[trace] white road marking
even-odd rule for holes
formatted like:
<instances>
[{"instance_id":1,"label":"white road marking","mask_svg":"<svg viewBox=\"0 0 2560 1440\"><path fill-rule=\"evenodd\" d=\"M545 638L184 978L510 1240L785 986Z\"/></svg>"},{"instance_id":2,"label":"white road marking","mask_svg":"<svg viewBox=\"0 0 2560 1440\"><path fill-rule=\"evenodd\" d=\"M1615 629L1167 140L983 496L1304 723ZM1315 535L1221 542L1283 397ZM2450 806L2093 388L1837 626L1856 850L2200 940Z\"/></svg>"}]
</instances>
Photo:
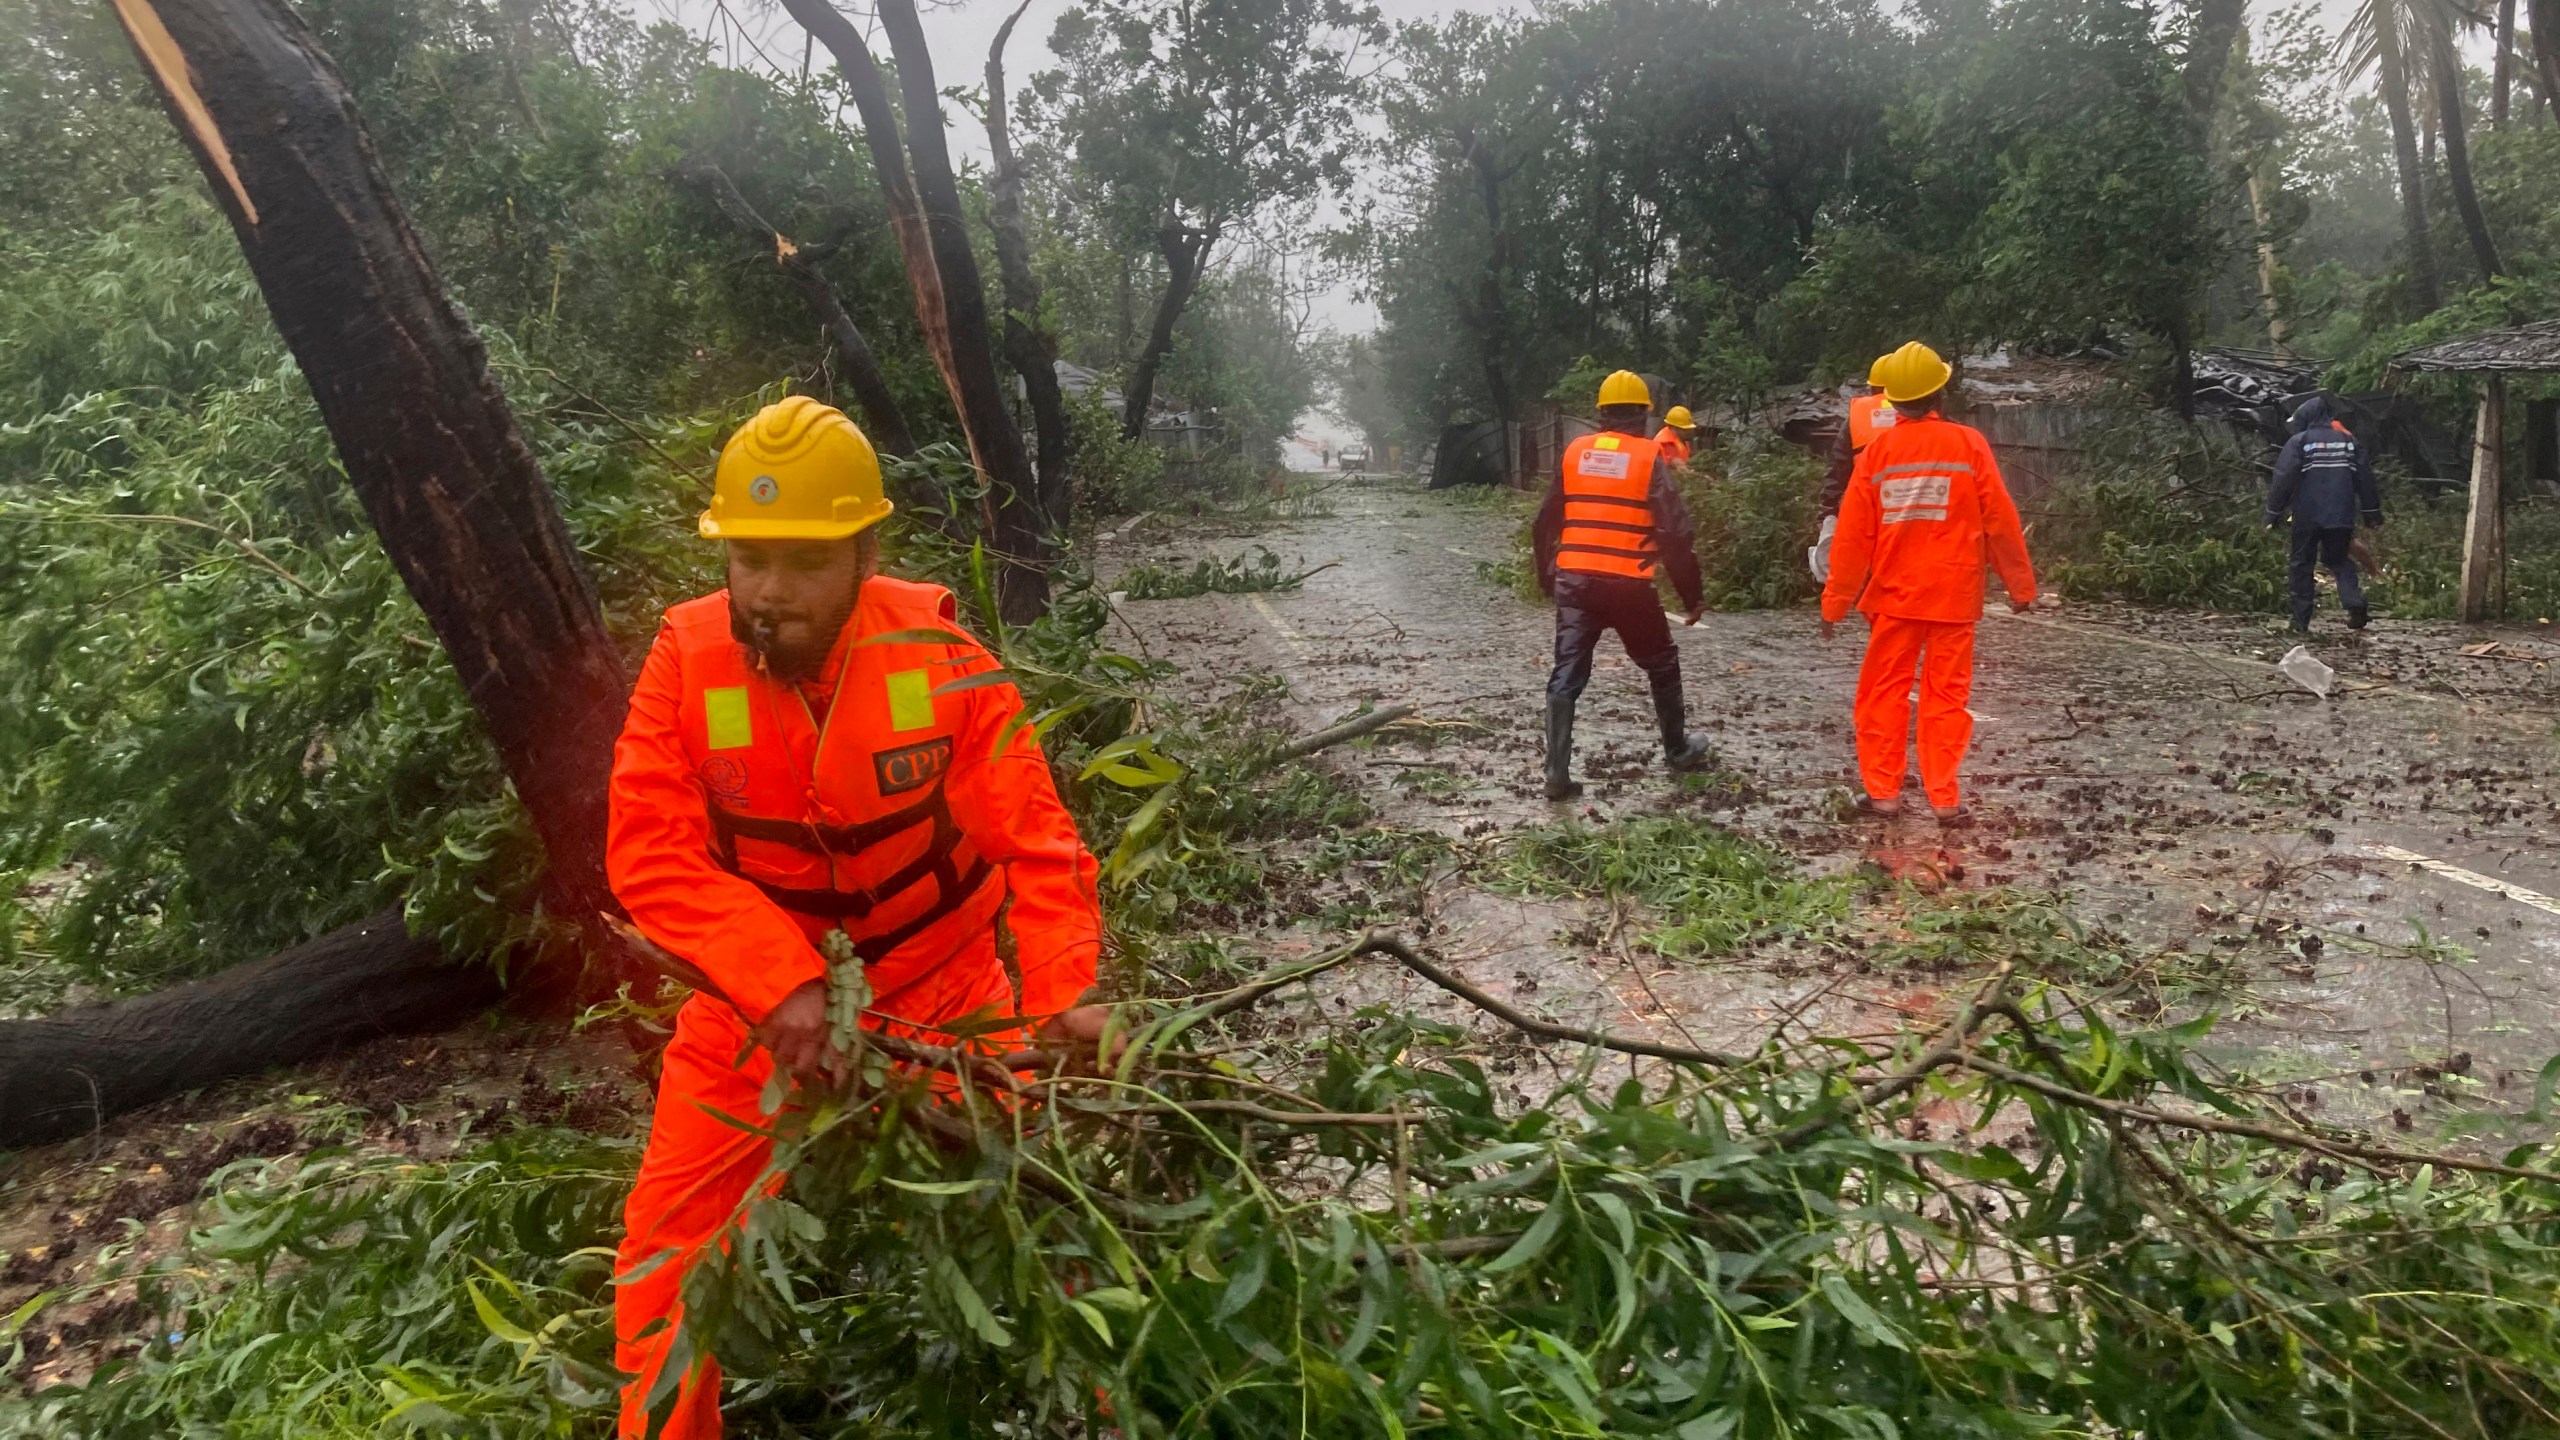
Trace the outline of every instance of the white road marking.
<instances>
[{"instance_id":1,"label":"white road marking","mask_svg":"<svg viewBox=\"0 0 2560 1440\"><path fill-rule=\"evenodd\" d=\"M2375 857L2406 863L2478 889L2501 895L2509 899L2555 915L2560 915L2560 901L2550 896L2398 847L2376 843L2368 843L2362 848Z\"/></svg>"},{"instance_id":2,"label":"white road marking","mask_svg":"<svg viewBox=\"0 0 2560 1440\"><path fill-rule=\"evenodd\" d=\"M1246 594L1248 601L1282 638L1293 646L1303 649L1305 645L1305 637L1288 625L1268 602L1263 594L1257 591Z\"/></svg>"}]
</instances>

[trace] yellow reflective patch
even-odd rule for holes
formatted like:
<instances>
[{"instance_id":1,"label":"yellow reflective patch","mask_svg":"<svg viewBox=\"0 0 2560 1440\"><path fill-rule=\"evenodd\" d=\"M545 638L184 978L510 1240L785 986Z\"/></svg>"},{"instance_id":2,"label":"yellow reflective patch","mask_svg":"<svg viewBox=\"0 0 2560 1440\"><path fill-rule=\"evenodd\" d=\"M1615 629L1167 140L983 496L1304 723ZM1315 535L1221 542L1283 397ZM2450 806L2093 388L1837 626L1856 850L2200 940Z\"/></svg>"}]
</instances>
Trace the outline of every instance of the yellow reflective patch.
<instances>
[{"instance_id":1,"label":"yellow reflective patch","mask_svg":"<svg viewBox=\"0 0 2560 1440\"><path fill-rule=\"evenodd\" d=\"M1595 437L1593 448L1605 450L1615 450L1620 448L1620 438L1612 434L1605 434Z\"/></svg>"},{"instance_id":2,"label":"yellow reflective patch","mask_svg":"<svg viewBox=\"0 0 2560 1440\"><path fill-rule=\"evenodd\" d=\"M720 687L705 690L704 697L708 749L719 750L750 747L754 741L748 690L743 687Z\"/></svg>"},{"instance_id":3,"label":"yellow reflective patch","mask_svg":"<svg viewBox=\"0 0 2560 1440\"><path fill-rule=\"evenodd\" d=\"M936 723L929 674L924 667L889 673L885 681L892 731L904 731L930 728Z\"/></svg>"}]
</instances>

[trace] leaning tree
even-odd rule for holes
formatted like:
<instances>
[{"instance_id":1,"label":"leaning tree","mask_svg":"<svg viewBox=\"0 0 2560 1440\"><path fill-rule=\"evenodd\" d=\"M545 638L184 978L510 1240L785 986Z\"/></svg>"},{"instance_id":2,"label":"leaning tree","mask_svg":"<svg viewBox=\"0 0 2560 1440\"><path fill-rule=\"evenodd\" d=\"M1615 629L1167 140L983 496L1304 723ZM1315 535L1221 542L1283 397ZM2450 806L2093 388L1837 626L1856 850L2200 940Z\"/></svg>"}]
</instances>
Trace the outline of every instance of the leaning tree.
<instances>
[{"instance_id":1,"label":"leaning tree","mask_svg":"<svg viewBox=\"0 0 2560 1440\"><path fill-rule=\"evenodd\" d=\"M989 484L982 523L997 561L998 607L1006 621L1021 624L1046 610L1047 572L1058 544L1032 463L1000 381L986 291L949 152L929 50L912 0L882 0L877 11L895 60L896 98L861 32L827 0L782 0L784 10L834 56L858 115L905 264L920 326L956 407L975 463Z\"/></svg>"},{"instance_id":2,"label":"leaning tree","mask_svg":"<svg viewBox=\"0 0 2560 1440\"><path fill-rule=\"evenodd\" d=\"M602 937L613 903L604 874L607 777L629 682L555 499L493 377L480 339L454 306L397 202L337 68L281 0L112 0L152 85L230 222L277 326L311 388L347 475L398 573L440 640L546 850L545 909ZM130 1001L0 1025L0 1145L24 1145L81 1133L107 1116L216 1079L310 1057L373 1035L438 1026L487 1006L500 990L487 967L447 964L435 941L411 936L395 909L210 979Z\"/></svg>"}]
</instances>

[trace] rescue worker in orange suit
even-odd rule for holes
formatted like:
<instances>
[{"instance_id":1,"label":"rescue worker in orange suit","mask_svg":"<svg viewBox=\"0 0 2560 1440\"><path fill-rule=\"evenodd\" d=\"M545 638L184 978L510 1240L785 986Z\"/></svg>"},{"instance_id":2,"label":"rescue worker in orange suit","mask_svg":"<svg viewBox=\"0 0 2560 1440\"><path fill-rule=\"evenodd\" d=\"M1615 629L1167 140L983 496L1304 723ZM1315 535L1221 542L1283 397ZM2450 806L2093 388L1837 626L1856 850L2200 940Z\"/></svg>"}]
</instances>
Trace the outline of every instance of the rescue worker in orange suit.
<instances>
[{"instance_id":1,"label":"rescue worker in orange suit","mask_svg":"<svg viewBox=\"0 0 2560 1440\"><path fill-rule=\"evenodd\" d=\"M2013 611L2025 611L2036 597L2036 584L2018 515L1988 443L1978 430L1945 419L1939 410L1952 367L1926 346L1913 341L1877 363L1875 372L1897 417L1859 456L1843 498L1832 569L1820 602L1824 638L1853 606L1869 617L1870 633L1857 687L1854 716L1857 757L1865 790L1857 805L1868 814L1900 814L1914 675L1920 676L1916 740L1923 791L1942 825L1971 824L1960 793L1959 770L1971 736L1970 696L1976 627L1983 610L1987 565L2000 573Z\"/></svg>"},{"instance_id":2,"label":"rescue worker in orange suit","mask_svg":"<svg viewBox=\"0 0 2560 1440\"><path fill-rule=\"evenodd\" d=\"M1614 630L1637 666L1647 672L1668 766L1676 772L1702 768L1711 757L1705 741L1687 733L1680 659L1657 588L1656 577L1666 570L1683 606L1685 624L1696 625L1704 610L1692 523L1655 442L1644 435L1652 411L1649 391L1641 377L1623 369L1604 380L1597 395L1601 431L1572 440L1560 460L1558 482L1548 495L1532 527L1540 585L1557 603L1554 661L1547 698L1544 792L1549 800L1573 799L1583 788L1569 777L1574 712L1591 674L1594 652L1603 632Z\"/></svg>"},{"instance_id":3,"label":"rescue worker in orange suit","mask_svg":"<svg viewBox=\"0 0 2560 1440\"><path fill-rule=\"evenodd\" d=\"M1692 443L1696 426L1694 417L1688 407L1675 405L1665 413L1663 425L1653 438L1659 453L1666 463L1684 467L1693 456Z\"/></svg>"},{"instance_id":4,"label":"rescue worker in orange suit","mask_svg":"<svg viewBox=\"0 0 2560 1440\"><path fill-rule=\"evenodd\" d=\"M1817 497L1822 522L1815 543L1808 553L1809 568L1817 582L1827 582L1841 503L1858 456L1884 431L1896 422L1896 411L1884 397L1876 375L1884 360L1880 356L1868 376L1869 394L1852 398L1842 430L1835 436L1824 486Z\"/></svg>"},{"instance_id":5,"label":"rescue worker in orange suit","mask_svg":"<svg viewBox=\"0 0 2560 1440\"><path fill-rule=\"evenodd\" d=\"M1049 1043L1092 1044L1105 1015L1091 1000L1101 933L1094 862L1060 801L1012 685L949 686L997 663L959 628L949 592L877 574L876 524L890 513L874 448L843 413L803 396L764 408L723 449L700 534L727 543L729 589L671 608L635 687L612 770L608 867L612 888L642 933L702 971L721 993L696 993L679 1011L638 1176L627 1204L615 1299L617 1362L628 1376L619 1433L640 1436L680 1312L683 1273L732 1218L767 1160L770 1143L738 1128L767 1122L761 1096L774 1066L812 1078L832 1064L821 937L840 926L852 940L875 996L865 1023L952 1044L945 1027L974 1012L1026 1017ZM705 1357L676 1386L662 1434L676 1440L720 1434L718 1368ZM1019 995L996 948L999 913L1015 940ZM1017 1048L1020 1032L980 1046Z\"/></svg>"}]
</instances>

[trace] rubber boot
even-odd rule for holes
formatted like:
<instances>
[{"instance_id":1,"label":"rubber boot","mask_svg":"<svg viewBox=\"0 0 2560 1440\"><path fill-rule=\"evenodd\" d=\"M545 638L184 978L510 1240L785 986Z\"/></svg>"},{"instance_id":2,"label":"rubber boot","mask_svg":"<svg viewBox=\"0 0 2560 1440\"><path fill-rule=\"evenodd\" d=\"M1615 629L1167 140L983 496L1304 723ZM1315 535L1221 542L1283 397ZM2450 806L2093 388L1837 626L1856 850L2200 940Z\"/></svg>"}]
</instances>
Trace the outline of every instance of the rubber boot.
<instances>
[{"instance_id":1,"label":"rubber boot","mask_svg":"<svg viewBox=\"0 0 2560 1440\"><path fill-rule=\"evenodd\" d=\"M2369 610L2365 605L2348 608L2348 625L2351 630L2363 630L2369 625Z\"/></svg>"},{"instance_id":2,"label":"rubber boot","mask_svg":"<svg viewBox=\"0 0 2560 1440\"><path fill-rule=\"evenodd\" d=\"M1685 731L1685 697L1680 676L1676 673L1651 676L1652 696L1661 731L1668 767L1676 773L1706 768L1712 761L1712 751L1704 739Z\"/></svg>"},{"instance_id":3,"label":"rubber boot","mask_svg":"<svg viewBox=\"0 0 2560 1440\"><path fill-rule=\"evenodd\" d=\"M1570 769L1575 699L1551 695L1547 700L1544 793L1549 801L1563 801L1580 797L1584 788L1570 778Z\"/></svg>"}]
</instances>

